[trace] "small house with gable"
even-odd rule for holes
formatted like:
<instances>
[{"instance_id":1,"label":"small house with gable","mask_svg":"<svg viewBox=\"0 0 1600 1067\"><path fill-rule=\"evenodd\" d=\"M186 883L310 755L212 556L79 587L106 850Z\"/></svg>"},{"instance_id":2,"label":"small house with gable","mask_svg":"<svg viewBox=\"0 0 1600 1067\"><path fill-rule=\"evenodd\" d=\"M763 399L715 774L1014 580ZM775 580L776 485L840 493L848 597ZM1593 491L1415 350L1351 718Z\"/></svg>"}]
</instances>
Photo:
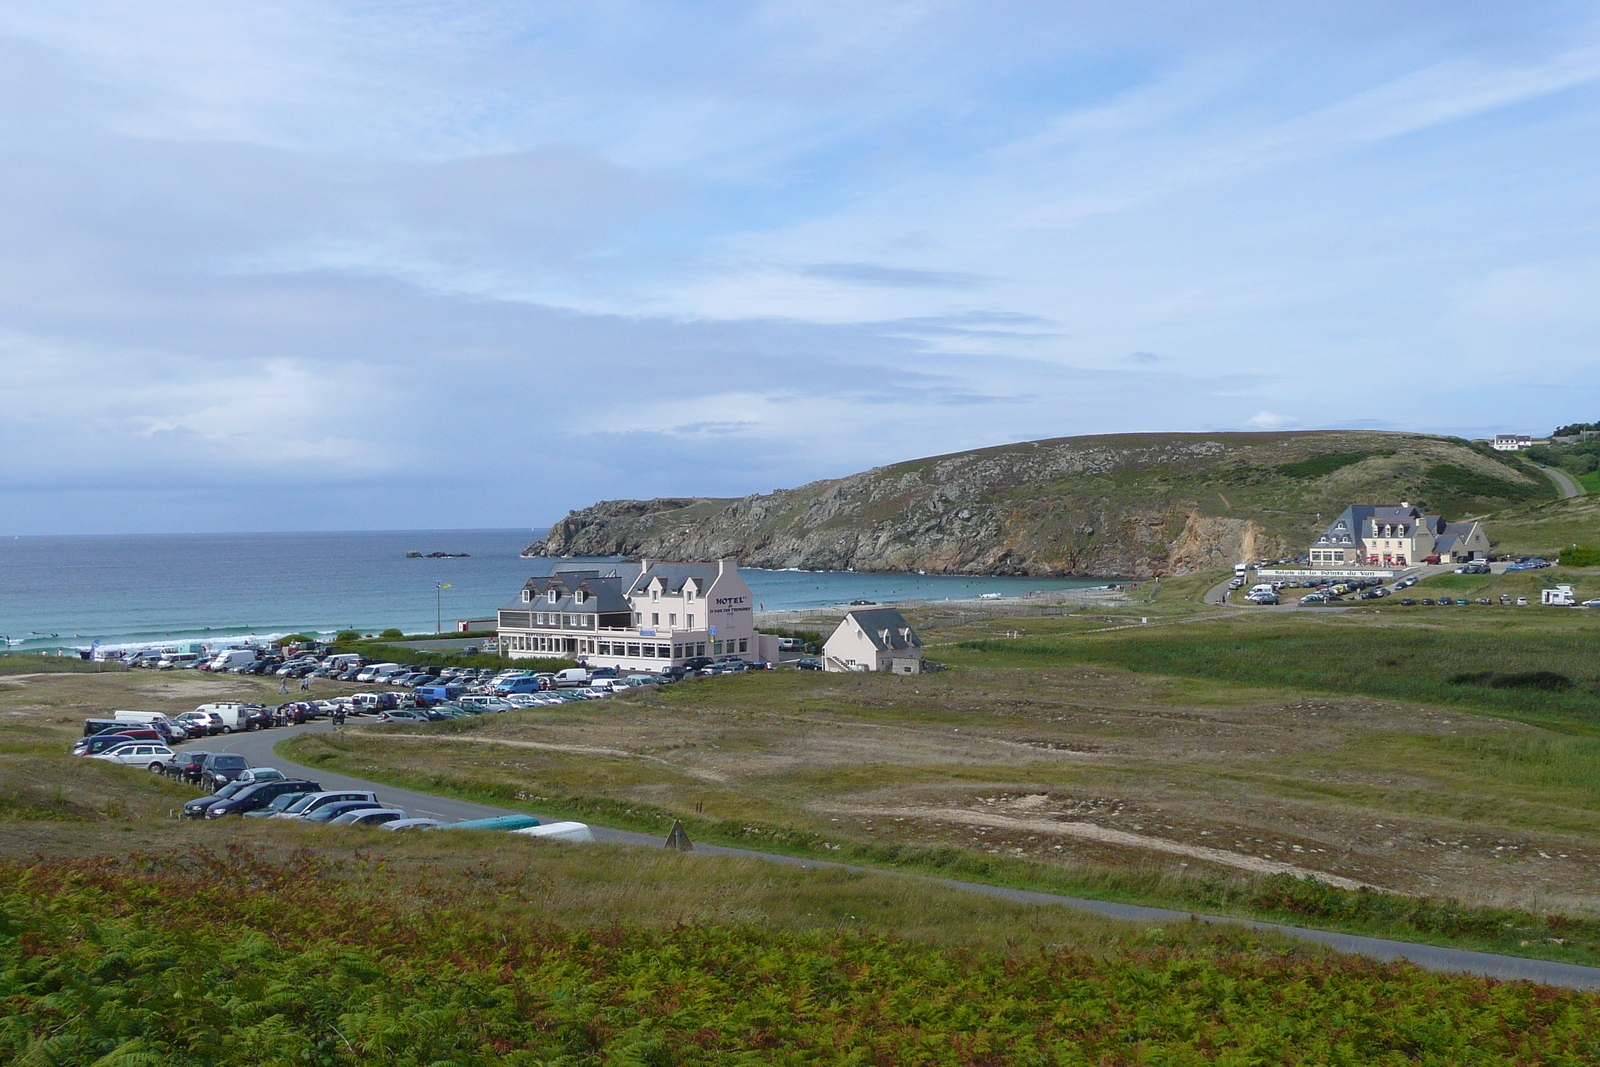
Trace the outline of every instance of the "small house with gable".
<instances>
[{"instance_id":1,"label":"small house with gable","mask_svg":"<svg viewBox=\"0 0 1600 1067\"><path fill-rule=\"evenodd\" d=\"M908 674L920 673L922 668L922 641L897 609L879 609L849 611L824 645L824 668L828 671L888 672Z\"/></svg>"}]
</instances>

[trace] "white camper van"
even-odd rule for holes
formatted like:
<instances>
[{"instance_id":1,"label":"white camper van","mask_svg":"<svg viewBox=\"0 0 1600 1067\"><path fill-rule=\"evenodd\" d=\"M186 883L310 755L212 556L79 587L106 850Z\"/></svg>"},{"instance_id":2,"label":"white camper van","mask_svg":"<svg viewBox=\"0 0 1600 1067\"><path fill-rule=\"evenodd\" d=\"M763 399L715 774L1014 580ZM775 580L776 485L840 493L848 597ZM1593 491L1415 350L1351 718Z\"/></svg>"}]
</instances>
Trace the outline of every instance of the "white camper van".
<instances>
[{"instance_id":1,"label":"white camper van","mask_svg":"<svg viewBox=\"0 0 1600 1067\"><path fill-rule=\"evenodd\" d=\"M1541 591L1541 604L1548 606L1574 606L1576 602L1573 586L1566 584L1561 584L1552 589L1545 589Z\"/></svg>"}]
</instances>

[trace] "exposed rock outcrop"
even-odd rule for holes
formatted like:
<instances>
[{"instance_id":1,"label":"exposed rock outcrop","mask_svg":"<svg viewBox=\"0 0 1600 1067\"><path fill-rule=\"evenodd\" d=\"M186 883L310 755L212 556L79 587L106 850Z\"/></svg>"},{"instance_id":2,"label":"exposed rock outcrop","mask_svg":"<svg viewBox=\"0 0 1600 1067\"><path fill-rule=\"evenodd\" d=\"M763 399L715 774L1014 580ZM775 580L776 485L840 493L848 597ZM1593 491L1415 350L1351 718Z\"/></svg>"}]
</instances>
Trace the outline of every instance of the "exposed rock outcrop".
<instances>
[{"instance_id":1,"label":"exposed rock outcrop","mask_svg":"<svg viewBox=\"0 0 1600 1067\"><path fill-rule=\"evenodd\" d=\"M661 559L735 558L752 567L976 574L1147 577L1175 574L1303 550L1322 521L1353 501L1441 500L1452 491L1440 470L1467 472L1451 476L1474 492L1501 492L1503 496L1471 496L1473 504L1490 506L1550 492L1546 482L1517 464L1455 438L1367 432L1161 434L1068 438L1010 445L912 461L778 492L741 498L679 498L603 502L565 516L526 554L559 556L638 555Z\"/></svg>"}]
</instances>

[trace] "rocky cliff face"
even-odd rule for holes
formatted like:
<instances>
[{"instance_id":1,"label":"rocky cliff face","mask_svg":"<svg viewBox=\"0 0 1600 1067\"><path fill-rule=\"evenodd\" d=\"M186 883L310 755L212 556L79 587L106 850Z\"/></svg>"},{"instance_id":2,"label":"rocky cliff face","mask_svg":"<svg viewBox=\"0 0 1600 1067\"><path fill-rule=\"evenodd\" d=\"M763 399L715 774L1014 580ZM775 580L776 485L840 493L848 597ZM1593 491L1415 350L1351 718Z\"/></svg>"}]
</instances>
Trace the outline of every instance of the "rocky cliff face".
<instances>
[{"instance_id":1,"label":"rocky cliff face","mask_svg":"<svg viewBox=\"0 0 1600 1067\"><path fill-rule=\"evenodd\" d=\"M702 560L730 557L755 567L977 574L1145 577L1174 574L1303 551L1313 534L1349 503L1401 501L1497 505L1548 493L1537 472L1456 439L1359 431L1260 434L1163 434L1068 438L1011 445L907 462L788 490L736 499L688 498L602 502L562 518L527 555L619 555Z\"/></svg>"}]
</instances>

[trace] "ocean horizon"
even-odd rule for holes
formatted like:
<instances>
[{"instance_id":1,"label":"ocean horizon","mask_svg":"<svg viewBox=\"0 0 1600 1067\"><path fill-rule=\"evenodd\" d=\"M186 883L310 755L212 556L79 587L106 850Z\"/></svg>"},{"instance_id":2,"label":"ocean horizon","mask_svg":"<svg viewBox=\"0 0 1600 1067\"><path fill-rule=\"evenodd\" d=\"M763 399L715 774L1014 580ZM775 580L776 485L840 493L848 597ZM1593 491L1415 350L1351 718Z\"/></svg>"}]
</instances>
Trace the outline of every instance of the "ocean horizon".
<instances>
[{"instance_id":1,"label":"ocean horizon","mask_svg":"<svg viewBox=\"0 0 1600 1067\"><path fill-rule=\"evenodd\" d=\"M544 535L543 529L508 529L264 533L13 536L0 541L0 646L13 651L44 651L65 647L157 645L173 641L224 642L302 632L330 635L346 628L373 633L393 626L411 634L453 629L458 620L490 617L517 594L526 579L569 560L521 557L520 552ZM825 607L856 600L963 599L996 592L1008 595L1106 585L1105 579L979 577L740 568L762 611ZM407 558L406 552L468 553L464 558Z\"/></svg>"}]
</instances>

